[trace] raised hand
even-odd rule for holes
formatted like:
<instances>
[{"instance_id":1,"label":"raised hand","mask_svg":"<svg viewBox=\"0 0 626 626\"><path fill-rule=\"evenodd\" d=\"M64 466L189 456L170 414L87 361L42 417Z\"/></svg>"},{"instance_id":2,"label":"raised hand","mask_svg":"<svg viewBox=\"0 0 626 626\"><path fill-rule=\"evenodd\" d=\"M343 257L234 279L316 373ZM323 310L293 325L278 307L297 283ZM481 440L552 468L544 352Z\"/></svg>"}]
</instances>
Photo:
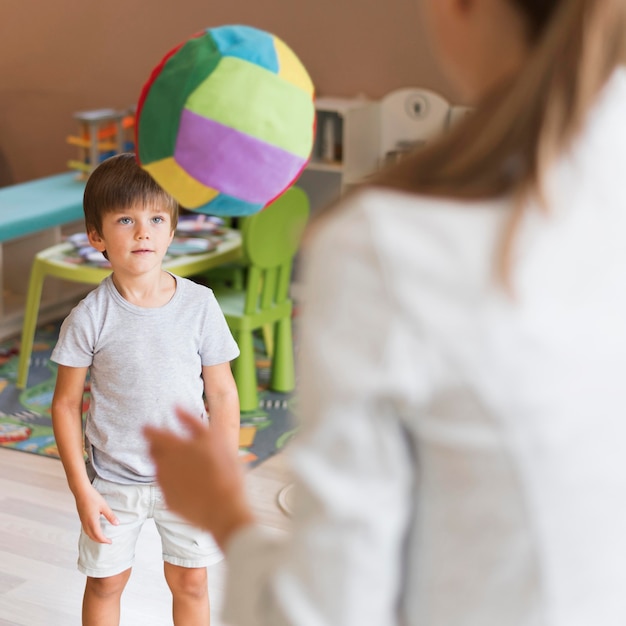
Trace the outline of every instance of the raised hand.
<instances>
[{"instance_id":1,"label":"raised hand","mask_svg":"<svg viewBox=\"0 0 626 626\"><path fill-rule=\"evenodd\" d=\"M223 432L205 425L194 416L178 408L177 415L188 434L182 436L149 426L144 431L150 446L150 451L156 465L158 481L163 491L168 507L198 526L209 530L222 548L235 530L254 521L246 500L242 471Z\"/></svg>"}]
</instances>

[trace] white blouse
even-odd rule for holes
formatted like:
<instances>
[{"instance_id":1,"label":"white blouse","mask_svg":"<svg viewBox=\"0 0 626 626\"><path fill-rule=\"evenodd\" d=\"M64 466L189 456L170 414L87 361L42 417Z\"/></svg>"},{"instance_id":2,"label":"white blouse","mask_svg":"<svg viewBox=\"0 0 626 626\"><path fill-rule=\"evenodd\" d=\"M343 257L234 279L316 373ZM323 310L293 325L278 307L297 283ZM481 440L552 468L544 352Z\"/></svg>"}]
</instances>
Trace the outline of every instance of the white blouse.
<instances>
[{"instance_id":1,"label":"white blouse","mask_svg":"<svg viewBox=\"0 0 626 626\"><path fill-rule=\"evenodd\" d=\"M303 416L302 431L290 449L298 489L292 536L281 542L252 527L237 534L228 547L229 578L224 616L227 623L245 626L625 626L626 615L626 72L619 70L607 86L578 142L548 175L546 190L550 212L531 207L516 239L511 296L493 279L503 230L512 210L509 199L475 203L429 199L382 189L366 189L351 196L317 228L306 253L306 296L302 324L299 398Z\"/></svg>"}]
</instances>

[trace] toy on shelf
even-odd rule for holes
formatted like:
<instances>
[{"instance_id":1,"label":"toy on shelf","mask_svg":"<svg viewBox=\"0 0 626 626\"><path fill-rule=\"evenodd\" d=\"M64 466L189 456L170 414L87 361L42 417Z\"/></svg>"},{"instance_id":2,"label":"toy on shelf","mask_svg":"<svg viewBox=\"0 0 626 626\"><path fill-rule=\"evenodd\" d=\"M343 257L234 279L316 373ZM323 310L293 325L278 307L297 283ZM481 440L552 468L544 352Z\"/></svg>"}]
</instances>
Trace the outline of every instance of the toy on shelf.
<instances>
[{"instance_id":1,"label":"toy on shelf","mask_svg":"<svg viewBox=\"0 0 626 626\"><path fill-rule=\"evenodd\" d=\"M449 120L450 103L439 94L428 89L409 87L395 90L384 96L380 102L381 118L380 165L392 164L403 158L413 150L425 144L433 138L443 133L447 128Z\"/></svg>"},{"instance_id":2,"label":"toy on shelf","mask_svg":"<svg viewBox=\"0 0 626 626\"><path fill-rule=\"evenodd\" d=\"M134 139L135 113L134 108L123 111L107 108L74 113L74 117L80 124L79 135L67 137L67 142L79 149L79 157L68 162L69 169L78 170L80 178L87 178L99 163L105 159L116 154L134 150Z\"/></svg>"}]
</instances>

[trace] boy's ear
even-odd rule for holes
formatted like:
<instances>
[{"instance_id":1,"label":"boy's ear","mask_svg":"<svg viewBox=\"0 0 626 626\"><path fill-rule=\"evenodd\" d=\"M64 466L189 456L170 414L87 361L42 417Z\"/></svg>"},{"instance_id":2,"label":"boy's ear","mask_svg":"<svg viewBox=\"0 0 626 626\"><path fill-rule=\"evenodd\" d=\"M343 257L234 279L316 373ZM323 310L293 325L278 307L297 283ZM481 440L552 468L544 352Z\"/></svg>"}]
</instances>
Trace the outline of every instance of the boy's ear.
<instances>
[{"instance_id":1,"label":"boy's ear","mask_svg":"<svg viewBox=\"0 0 626 626\"><path fill-rule=\"evenodd\" d=\"M102 252L105 250L105 246L104 242L102 238L95 230L92 230L87 233L90 245L100 252Z\"/></svg>"}]
</instances>

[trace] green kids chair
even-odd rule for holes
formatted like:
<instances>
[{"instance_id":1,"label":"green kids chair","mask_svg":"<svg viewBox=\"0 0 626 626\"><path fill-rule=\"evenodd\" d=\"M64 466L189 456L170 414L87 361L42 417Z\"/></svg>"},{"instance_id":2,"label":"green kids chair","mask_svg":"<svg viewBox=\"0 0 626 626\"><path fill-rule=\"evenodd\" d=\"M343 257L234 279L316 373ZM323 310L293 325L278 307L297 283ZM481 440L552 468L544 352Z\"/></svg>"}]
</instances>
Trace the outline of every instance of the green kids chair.
<instances>
[{"instance_id":1,"label":"green kids chair","mask_svg":"<svg viewBox=\"0 0 626 626\"><path fill-rule=\"evenodd\" d=\"M243 255L247 267L245 284L242 290L224 286L216 286L214 292L240 350L240 355L233 363L233 373L238 389L241 411L255 411L259 406L253 341L253 331L263 329L268 355L271 359L270 389L280 392L291 392L295 387L295 373L291 318L293 305L289 293L293 260L298 248L309 214L309 200L304 191L294 186L263 210L242 220L241 228Z\"/></svg>"}]
</instances>

